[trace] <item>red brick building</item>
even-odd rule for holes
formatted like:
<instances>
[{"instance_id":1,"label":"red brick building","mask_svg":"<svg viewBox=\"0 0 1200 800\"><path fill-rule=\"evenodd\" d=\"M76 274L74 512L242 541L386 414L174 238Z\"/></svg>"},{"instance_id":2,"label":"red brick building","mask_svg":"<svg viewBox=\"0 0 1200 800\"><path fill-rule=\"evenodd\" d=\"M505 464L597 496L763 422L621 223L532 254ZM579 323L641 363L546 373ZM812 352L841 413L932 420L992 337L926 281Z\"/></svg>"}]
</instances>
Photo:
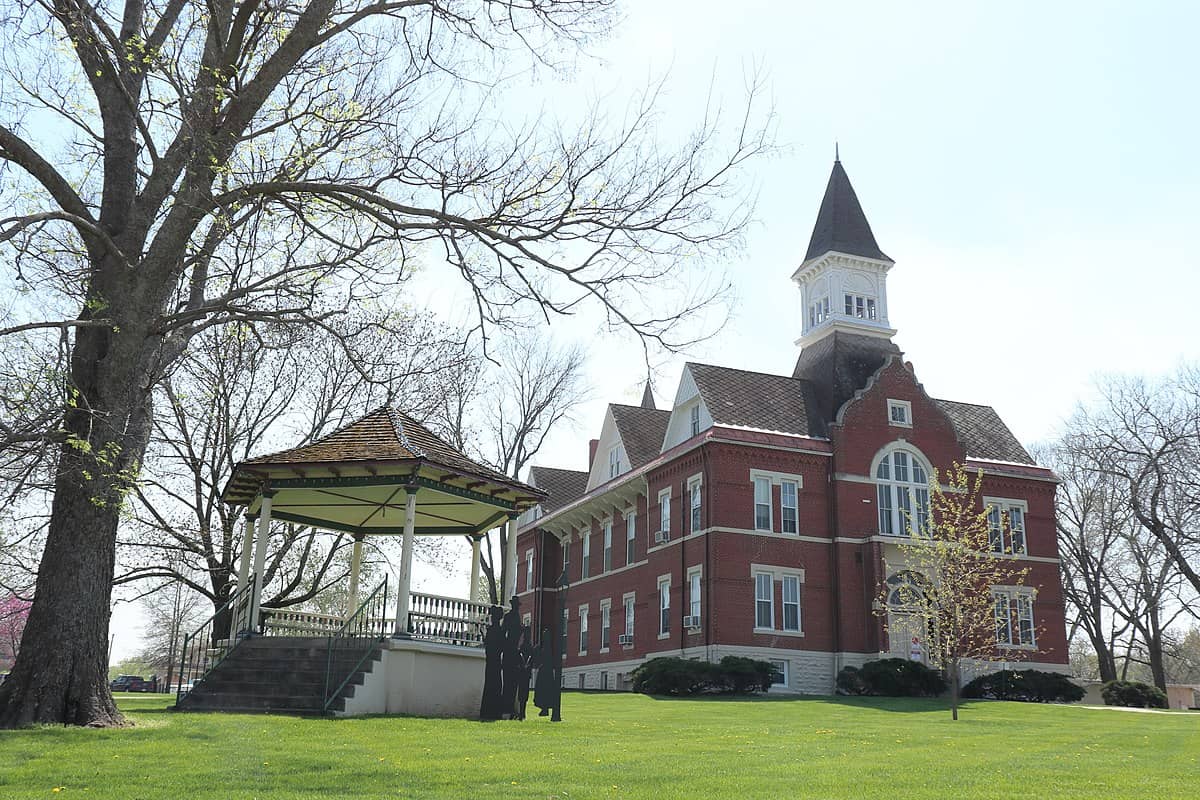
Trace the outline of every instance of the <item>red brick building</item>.
<instances>
[{"instance_id":1,"label":"red brick building","mask_svg":"<svg viewBox=\"0 0 1200 800\"><path fill-rule=\"evenodd\" d=\"M986 501L994 510L996 547L1011 548L1030 571L1023 587L994 587L998 645L1011 660L1046 669L1064 669L1068 654L1053 513L1055 477L1036 464L991 407L931 398L897 348L888 321L886 277L894 263L879 248L843 167L836 162L804 261L793 275L804 308L798 361L789 376L694 363L685 365L671 409L657 409L648 390L640 406L609 405L598 437L589 443L587 472L533 467L529 482L549 493L549 499L519 520L517 590L534 626L558 628L559 574L567 574L564 686L627 689L629 672L648 658L665 655L717 660L728 654L773 660L780 692L830 693L840 667L888 655L922 658L923 633L898 607L879 613L880 586L908 581L896 546L928 503L927 475L958 461L982 472ZM1001 510L1012 523L999 529Z\"/></svg>"}]
</instances>

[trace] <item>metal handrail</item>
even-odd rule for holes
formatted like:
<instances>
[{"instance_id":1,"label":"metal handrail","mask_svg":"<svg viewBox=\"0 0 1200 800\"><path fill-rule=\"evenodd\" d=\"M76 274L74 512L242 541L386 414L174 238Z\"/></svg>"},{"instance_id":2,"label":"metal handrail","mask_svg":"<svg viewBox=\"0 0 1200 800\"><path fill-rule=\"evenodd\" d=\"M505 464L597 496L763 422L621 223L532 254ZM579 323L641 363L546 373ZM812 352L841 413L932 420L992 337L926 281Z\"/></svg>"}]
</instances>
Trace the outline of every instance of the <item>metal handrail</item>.
<instances>
[{"instance_id":1,"label":"metal handrail","mask_svg":"<svg viewBox=\"0 0 1200 800\"><path fill-rule=\"evenodd\" d=\"M182 648L176 702L176 707L191 690L184 688L190 674L193 687L226 658L243 638L251 633L250 613L252 596L257 577L252 574L246 584L235 591L225 603L221 606L192 633L184 637ZM222 638L216 633L216 622L223 614L228 617L228 625Z\"/></svg>"},{"instance_id":2,"label":"metal handrail","mask_svg":"<svg viewBox=\"0 0 1200 800\"><path fill-rule=\"evenodd\" d=\"M327 712L336 698L371 654L376 644L385 637L387 621L386 615L388 591L386 578L363 602L336 632L329 635L327 649L327 663L323 709ZM331 688L335 680L333 671L335 653L340 654L342 650L361 653L355 665L347 671L335 688Z\"/></svg>"}]
</instances>

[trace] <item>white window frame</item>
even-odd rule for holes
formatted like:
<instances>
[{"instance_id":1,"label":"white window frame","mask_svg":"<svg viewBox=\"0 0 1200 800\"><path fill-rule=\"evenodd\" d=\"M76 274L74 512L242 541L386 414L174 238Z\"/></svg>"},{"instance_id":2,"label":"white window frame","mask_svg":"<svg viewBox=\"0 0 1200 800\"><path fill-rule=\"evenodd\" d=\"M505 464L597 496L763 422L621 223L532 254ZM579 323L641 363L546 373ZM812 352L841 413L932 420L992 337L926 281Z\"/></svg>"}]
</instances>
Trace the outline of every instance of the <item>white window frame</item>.
<instances>
[{"instance_id":1,"label":"white window frame","mask_svg":"<svg viewBox=\"0 0 1200 800\"><path fill-rule=\"evenodd\" d=\"M687 485L688 489L689 517L690 528L689 533L694 533L701 529L702 485L702 476L698 474L688 479Z\"/></svg>"},{"instance_id":2,"label":"white window frame","mask_svg":"<svg viewBox=\"0 0 1200 800\"><path fill-rule=\"evenodd\" d=\"M1012 622L1010 597L1008 593L994 591L992 595L993 599L993 612L995 624L996 643L1000 646L1009 646L1013 645L1012 634ZM1001 625L1004 626L1002 635Z\"/></svg>"},{"instance_id":3,"label":"white window frame","mask_svg":"<svg viewBox=\"0 0 1200 800\"><path fill-rule=\"evenodd\" d=\"M625 515L626 529L626 565L636 563L636 511L630 511Z\"/></svg>"},{"instance_id":4,"label":"white window frame","mask_svg":"<svg viewBox=\"0 0 1200 800\"><path fill-rule=\"evenodd\" d=\"M1037 622L1034 607L1037 593L1034 588L1022 586L992 586L994 616L997 622L997 634L1000 617L995 598L1004 597L1008 614L1008 623L1009 641L1005 642L997 635L997 646L1003 649L1037 650ZM1028 629L1023 628L1027 623Z\"/></svg>"},{"instance_id":5,"label":"white window frame","mask_svg":"<svg viewBox=\"0 0 1200 800\"><path fill-rule=\"evenodd\" d=\"M889 398L887 401L887 407L888 425L895 427L913 428L912 405L910 401ZM894 412L897 410L901 411L903 416L903 420L896 420Z\"/></svg>"},{"instance_id":6,"label":"white window frame","mask_svg":"<svg viewBox=\"0 0 1200 800\"><path fill-rule=\"evenodd\" d=\"M611 518L606 518L603 523L602 575L612 570L612 542L613 524Z\"/></svg>"},{"instance_id":7,"label":"white window frame","mask_svg":"<svg viewBox=\"0 0 1200 800\"><path fill-rule=\"evenodd\" d=\"M1037 645L1036 616L1033 609L1034 597L1032 593L1026 592L1018 592L1015 596L1017 608L1017 646L1035 649ZM1025 641L1026 635L1023 624L1026 610L1028 611L1028 641Z\"/></svg>"},{"instance_id":8,"label":"white window frame","mask_svg":"<svg viewBox=\"0 0 1200 800\"><path fill-rule=\"evenodd\" d=\"M772 482L768 476L752 476L752 482L754 489L754 512L753 526L755 531L773 531L773 501ZM759 507L765 505L766 511L766 526L764 527L760 524ZM766 503L761 501L759 491L762 486L766 486Z\"/></svg>"},{"instance_id":9,"label":"white window frame","mask_svg":"<svg viewBox=\"0 0 1200 800\"><path fill-rule=\"evenodd\" d=\"M619 446L614 446L609 451L609 478L616 478L620 473L620 450Z\"/></svg>"},{"instance_id":10,"label":"white window frame","mask_svg":"<svg viewBox=\"0 0 1200 800\"><path fill-rule=\"evenodd\" d=\"M622 602L625 617L624 622L624 634L631 637L634 635L635 627L635 621L636 593L628 593L623 595Z\"/></svg>"},{"instance_id":11,"label":"white window frame","mask_svg":"<svg viewBox=\"0 0 1200 800\"><path fill-rule=\"evenodd\" d=\"M570 562L571 538L569 534L562 542L562 568L568 579L570 578L569 568Z\"/></svg>"},{"instance_id":12,"label":"white window frame","mask_svg":"<svg viewBox=\"0 0 1200 800\"><path fill-rule=\"evenodd\" d=\"M658 603L659 607L658 634L658 639L667 639L670 635L670 599L671 575L660 575L657 581Z\"/></svg>"},{"instance_id":13,"label":"white window frame","mask_svg":"<svg viewBox=\"0 0 1200 800\"><path fill-rule=\"evenodd\" d=\"M754 631L775 631L774 605L774 573L767 571L759 571L754 573ZM763 625L760 614L764 611L762 604L766 604L765 611L769 618L769 625ZM763 599L761 590L764 585L764 577L767 589L766 598Z\"/></svg>"},{"instance_id":14,"label":"white window frame","mask_svg":"<svg viewBox=\"0 0 1200 800\"><path fill-rule=\"evenodd\" d=\"M984 496L983 501L988 511L989 533L989 544L992 552L1016 555L1028 555L1028 533L1027 529L1028 509L1028 501L1020 499ZM1016 547L1013 530L1020 530L1021 548ZM1020 519L1019 526L1013 524L1015 509Z\"/></svg>"},{"instance_id":15,"label":"white window frame","mask_svg":"<svg viewBox=\"0 0 1200 800\"><path fill-rule=\"evenodd\" d=\"M579 646L578 655L583 656L587 655L588 635L588 604L579 606L580 631L579 632Z\"/></svg>"},{"instance_id":16,"label":"white window frame","mask_svg":"<svg viewBox=\"0 0 1200 800\"><path fill-rule=\"evenodd\" d=\"M611 599L605 599L600 601L601 628L600 653L605 653L609 652L611 644Z\"/></svg>"},{"instance_id":17,"label":"white window frame","mask_svg":"<svg viewBox=\"0 0 1200 800\"><path fill-rule=\"evenodd\" d=\"M797 633L801 632L803 627L803 582L797 574L783 574L781 578L782 606L782 616L781 620L782 630ZM790 605L795 605L795 626L788 626L788 609ZM788 600L788 587L791 582L795 585L795 598L794 602Z\"/></svg>"},{"instance_id":18,"label":"white window frame","mask_svg":"<svg viewBox=\"0 0 1200 800\"><path fill-rule=\"evenodd\" d=\"M582 580L589 577L590 567L590 547L591 531L590 529L581 535L581 572L580 579Z\"/></svg>"},{"instance_id":19,"label":"white window frame","mask_svg":"<svg viewBox=\"0 0 1200 800\"><path fill-rule=\"evenodd\" d=\"M534 587L534 549L528 549L526 552L526 591L532 591Z\"/></svg>"},{"instance_id":20,"label":"white window frame","mask_svg":"<svg viewBox=\"0 0 1200 800\"><path fill-rule=\"evenodd\" d=\"M786 659L768 659L773 667L777 664L782 664L783 682L772 682L771 688L790 688L790 661Z\"/></svg>"},{"instance_id":21,"label":"white window frame","mask_svg":"<svg viewBox=\"0 0 1200 800\"><path fill-rule=\"evenodd\" d=\"M698 617L702 615L702 567L698 565L688 569L687 573L688 589L689 615Z\"/></svg>"},{"instance_id":22,"label":"white window frame","mask_svg":"<svg viewBox=\"0 0 1200 800\"><path fill-rule=\"evenodd\" d=\"M695 436L699 434L700 430L700 411L699 400L689 409L690 436Z\"/></svg>"},{"instance_id":23,"label":"white window frame","mask_svg":"<svg viewBox=\"0 0 1200 800\"><path fill-rule=\"evenodd\" d=\"M658 492L658 502L660 517L660 525L659 530L669 534L671 531L671 490L669 487Z\"/></svg>"},{"instance_id":24,"label":"white window frame","mask_svg":"<svg viewBox=\"0 0 1200 800\"><path fill-rule=\"evenodd\" d=\"M781 494L781 532L787 534L799 534L798 518L800 483L795 480L780 480ZM787 487L792 487L794 505L788 506L787 501ZM788 513L789 508L793 513L792 530L788 530Z\"/></svg>"}]
</instances>

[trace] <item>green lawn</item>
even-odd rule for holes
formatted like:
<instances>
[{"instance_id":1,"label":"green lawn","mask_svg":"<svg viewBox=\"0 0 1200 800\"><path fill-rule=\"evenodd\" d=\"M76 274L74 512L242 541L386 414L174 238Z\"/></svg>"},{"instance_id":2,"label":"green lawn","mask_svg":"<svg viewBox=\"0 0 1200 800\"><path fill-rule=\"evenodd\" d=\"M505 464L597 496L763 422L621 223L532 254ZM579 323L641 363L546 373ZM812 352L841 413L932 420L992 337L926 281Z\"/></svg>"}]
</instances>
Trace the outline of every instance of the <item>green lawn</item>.
<instances>
[{"instance_id":1,"label":"green lawn","mask_svg":"<svg viewBox=\"0 0 1200 800\"><path fill-rule=\"evenodd\" d=\"M1144 714L1010 703L967 704L956 724L940 701L831 699L657 700L641 696L567 693L562 724L535 717L524 723L390 718L339 720L243 715L177 714L166 709L168 697L128 695L117 698L135 727L116 730L85 730L50 727L0 734L0 799L86 796L110 799L199 800L206 798L471 798L747 798L988 798L1196 798L1200 781L1200 714Z\"/></svg>"}]
</instances>

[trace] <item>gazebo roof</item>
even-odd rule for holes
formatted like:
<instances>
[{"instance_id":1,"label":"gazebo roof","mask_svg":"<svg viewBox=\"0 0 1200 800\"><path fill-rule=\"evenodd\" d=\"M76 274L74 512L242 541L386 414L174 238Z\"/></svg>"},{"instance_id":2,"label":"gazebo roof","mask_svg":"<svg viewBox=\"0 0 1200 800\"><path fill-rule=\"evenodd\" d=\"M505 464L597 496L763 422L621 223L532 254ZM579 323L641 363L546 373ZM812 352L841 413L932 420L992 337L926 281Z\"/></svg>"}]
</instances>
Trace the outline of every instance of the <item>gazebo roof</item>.
<instances>
[{"instance_id":1,"label":"gazebo roof","mask_svg":"<svg viewBox=\"0 0 1200 800\"><path fill-rule=\"evenodd\" d=\"M547 494L472 460L404 412L385 406L307 445L246 460L238 464L221 495L226 502L255 509L264 493L271 494L273 518L358 534L399 534L402 530L406 487L431 491L418 491L417 534L479 533L540 502Z\"/></svg>"}]
</instances>

